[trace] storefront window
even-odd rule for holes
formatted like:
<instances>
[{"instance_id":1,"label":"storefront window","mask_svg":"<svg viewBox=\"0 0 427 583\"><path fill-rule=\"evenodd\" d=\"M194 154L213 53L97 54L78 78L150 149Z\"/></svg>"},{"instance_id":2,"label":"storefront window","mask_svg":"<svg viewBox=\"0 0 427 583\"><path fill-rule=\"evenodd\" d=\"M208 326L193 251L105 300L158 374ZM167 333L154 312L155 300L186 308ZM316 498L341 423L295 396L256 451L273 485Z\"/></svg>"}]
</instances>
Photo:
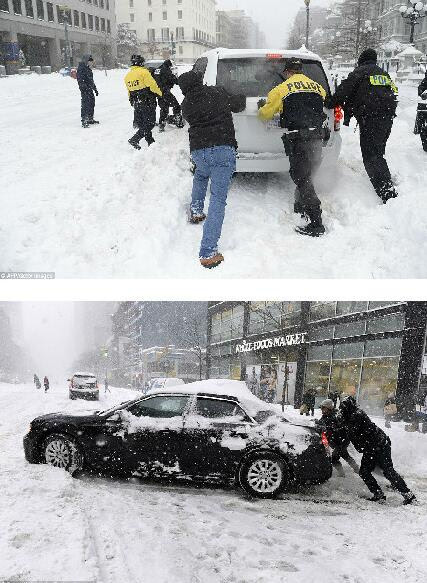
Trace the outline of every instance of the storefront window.
<instances>
[{"instance_id":1,"label":"storefront window","mask_svg":"<svg viewBox=\"0 0 427 583\"><path fill-rule=\"evenodd\" d=\"M232 362L230 369L230 378L233 380L240 380L241 378L241 367L240 362Z\"/></svg>"},{"instance_id":2,"label":"storefront window","mask_svg":"<svg viewBox=\"0 0 427 583\"><path fill-rule=\"evenodd\" d=\"M335 316L336 304L338 302L311 302L310 309L310 321L316 321L325 319L330 318Z\"/></svg>"},{"instance_id":3,"label":"storefront window","mask_svg":"<svg viewBox=\"0 0 427 583\"><path fill-rule=\"evenodd\" d=\"M372 310L392 305L398 304L400 302L392 301L373 301L369 302L369 310Z\"/></svg>"},{"instance_id":4,"label":"storefront window","mask_svg":"<svg viewBox=\"0 0 427 583\"><path fill-rule=\"evenodd\" d=\"M382 411L385 400L390 393L395 394L397 385L398 370L399 364L399 357L383 357L381 358L371 358L365 359L363 369L359 397L360 406L368 412L374 413L378 413Z\"/></svg>"},{"instance_id":5,"label":"storefront window","mask_svg":"<svg viewBox=\"0 0 427 583\"><path fill-rule=\"evenodd\" d=\"M321 396L326 397L328 390L330 374L330 368L331 364L329 359L322 361L308 362L306 367L305 384L304 390L311 389L316 389L318 398Z\"/></svg>"},{"instance_id":6,"label":"storefront window","mask_svg":"<svg viewBox=\"0 0 427 583\"><path fill-rule=\"evenodd\" d=\"M333 360L346 359L358 358L362 358L364 350L364 342L351 342L349 343L341 344L334 346L333 356Z\"/></svg>"},{"instance_id":7,"label":"storefront window","mask_svg":"<svg viewBox=\"0 0 427 583\"><path fill-rule=\"evenodd\" d=\"M365 351L365 358L379 356L399 356L401 350L402 338L401 337L397 338L389 338L377 340L367 341Z\"/></svg>"},{"instance_id":8,"label":"storefront window","mask_svg":"<svg viewBox=\"0 0 427 583\"><path fill-rule=\"evenodd\" d=\"M330 386L330 390L341 394L344 393L348 395L356 396L357 392L357 387L359 386L361 366L362 366L362 359L351 359L347 360L333 360L332 365Z\"/></svg>"},{"instance_id":9,"label":"storefront window","mask_svg":"<svg viewBox=\"0 0 427 583\"><path fill-rule=\"evenodd\" d=\"M360 322L353 322L335 325L335 335L334 333L335 338L348 338L365 334L366 324L365 320Z\"/></svg>"},{"instance_id":10,"label":"storefront window","mask_svg":"<svg viewBox=\"0 0 427 583\"><path fill-rule=\"evenodd\" d=\"M282 314L281 318L282 328L284 328L292 326L296 326L300 324L301 316L301 302L282 302Z\"/></svg>"},{"instance_id":11,"label":"storefront window","mask_svg":"<svg viewBox=\"0 0 427 583\"><path fill-rule=\"evenodd\" d=\"M330 359L332 355L332 345L324 345L320 346L313 346L308 349L307 357L307 361L319 360L323 360Z\"/></svg>"},{"instance_id":12,"label":"storefront window","mask_svg":"<svg viewBox=\"0 0 427 583\"><path fill-rule=\"evenodd\" d=\"M356 301L352 302L351 301L347 302L337 302L337 306L336 313L338 315L342 315L362 312L367 310L368 305L368 301Z\"/></svg>"},{"instance_id":13,"label":"storefront window","mask_svg":"<svg viewBox=\"0 0 427 583\"><path fill-rule=\"evenodd\" d=\"M368 322L368 327L367 329L368 333L377 333L389 331L396 331L403 330L405 321L405 316L401 313L393 314L378 318L373 319Z\"/></svg>"},{"instance_id":14,"label":"storefront window","mask_svg":"<svg viewBox=\"0 0 427 583\"><path fill-rule=\"evenodd\" d=\"M249 334L256 334L281 329L281 302L250 302L250 313Z\"/></svg>"}]
</instances>

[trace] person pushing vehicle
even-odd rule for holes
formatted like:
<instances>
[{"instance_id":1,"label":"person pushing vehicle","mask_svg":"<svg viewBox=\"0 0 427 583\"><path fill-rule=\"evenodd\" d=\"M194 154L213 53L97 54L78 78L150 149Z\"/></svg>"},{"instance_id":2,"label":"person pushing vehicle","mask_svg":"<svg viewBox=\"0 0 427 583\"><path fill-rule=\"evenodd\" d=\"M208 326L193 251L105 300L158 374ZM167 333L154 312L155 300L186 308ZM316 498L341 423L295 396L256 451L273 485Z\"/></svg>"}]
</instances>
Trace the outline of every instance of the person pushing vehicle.
<instances>
[{"instance_id":1,"label":"person pushing vehicle","mask_svg":"<svg viewBox=\"0 0 427 583\"><path fill-rule=\"evenodd\" d=\"M279 112L281 116L281 125L285 130L283 138L286 154L289 158L290 166L290 175L297 187L295 194L295 212L306 215L310 221L305 227L295 227L298 233L314 237L318 237L326 233L322 220L321 202L317 196L312 180L312 175L321 163L322 150L323 124L326 118L324 111L324 102L326 98L326 91L322 86L302 73L303 63L298 59L292 58L286 60L285 68L283 73L285 81L270 91L266 101L261 99L258 103L259 110L258 114L261 120L266 121L270 120Z\"/></svg>"},{"instance_id":2,"label":"person pushing vehicle","mask_svg":"<svg viewBox=\"0 0 427 583\"><path fill-rule=\"evenodd\" d=\"M156 111L157 103L156 96L162 97L162 92L150 72L144 66L145 59L140 55L132 55L130 71L125 75L125 84L128 90L129 100L135 111L134 123L138 128L138 132L127 141L136 149L140 151L141 147L139 143L144 137L149 146L155 142L152 133L156 123Z\"/></svg>"},{"instance_id":3,"label":"person pushing vehicle","mask_svg":"<svg viewBox=\"0 0 427 583\"><path fill-rule=\"evenodd\" d=\"M367 49L360 54L357 67L338 87L335 93L327 102L327 107L332 108L339 105L345 108L348 124L350 117L355 116L360 128L360 144L364 166L372 184L377 194L385 204L389 199L396 198L398 194L393 183L388 165L385 156L386 145L391 132L396 112L398 91L389 74L377 65L377 52L372 49Z\"/></svg>"}]
</instances>

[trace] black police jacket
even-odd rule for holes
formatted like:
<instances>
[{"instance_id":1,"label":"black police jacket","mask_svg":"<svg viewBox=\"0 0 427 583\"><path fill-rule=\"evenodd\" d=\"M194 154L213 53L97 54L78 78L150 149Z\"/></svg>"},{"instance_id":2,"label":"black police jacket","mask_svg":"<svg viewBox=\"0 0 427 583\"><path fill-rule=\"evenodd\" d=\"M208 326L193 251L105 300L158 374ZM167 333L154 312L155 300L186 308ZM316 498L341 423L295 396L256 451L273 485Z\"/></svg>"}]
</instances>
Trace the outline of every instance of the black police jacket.
<instances>
[{"instance_id":1,"label":"black police jacket","mask_svg":"<svg viewBox=\"0 0 427 583\"><path fill-rule=\"evenodd\" d=\"M169 91L176 85L178 84L178 80L176 76L172 72L171 68L163 63L160 68L158 73L155 77L158 84L162 91L162 92Z\"/></svg>"},{"instance_id":2,"label":"black police jacket","mask_svg":"<svg viewBox=\"0 0 427 583\"><path fill-rule=\"evenodd\" d=\"M418 95L421 96L426 90L427 92L427 73L426 71L425 77L418 87Z\"/></svg>"},{"instance_id":3,"label":"black police jacket","mask_svg":"<svg viewBox=\"0 0 427 583\"><path fill-rule=\"evenodd\" d=\"M182 104L182 111L184 119L189 123L190 151L217 146L228 145L237 148L237 144L232 113L242 112L246 106L246 98L242 96L230 95L223 87L196 85L189 90L185 92L186 96Z\"/></svg>"},{"instance_id":4,"label":"black police jacket","mask_svg":"<svg viewBox=\"0 0 427 583\"><path fill-rule=\"evenodd\" d=\"M348 438L353 444L356 450L360 452L371 451L376 449L380 449L386 444L388 437L376 424L372 422L368 415L362 409L356 409L351 415L345 416L339 415L338 418L341 426L346 433Z\"/></svg>"},{"instance_id":5,"label":"black police jacket","mask_svg":"<svg viewBox=\"0 0 427 583\"><path fill-rule=\"evenodd\" d=\"M361 118L372 117L376 117L389 118L395 115L397 104L396 88L387 72L386 72L374 62L368 62L355 68L343 82L338 87L335 93L331 98L327 99L327 106L331 108L339 105L344 107L354 115L359 122Z\"/></svg>"}]
</instances>

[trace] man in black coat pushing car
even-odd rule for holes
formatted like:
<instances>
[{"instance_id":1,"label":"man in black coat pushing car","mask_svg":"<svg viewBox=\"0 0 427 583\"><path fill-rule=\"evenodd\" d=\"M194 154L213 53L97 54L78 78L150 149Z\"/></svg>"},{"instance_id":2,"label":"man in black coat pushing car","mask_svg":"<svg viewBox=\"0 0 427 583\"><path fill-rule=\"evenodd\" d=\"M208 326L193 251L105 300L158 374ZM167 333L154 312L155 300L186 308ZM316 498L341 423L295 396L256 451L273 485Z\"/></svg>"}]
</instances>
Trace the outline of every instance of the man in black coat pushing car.
<instances>
[{"instance_id":1,"label":"man in black coat pushing car","mask_svg":"<svg viewBox=\"0 0 427 583\"><path fill-rule=\"evenodd\" d=\"M376 50L367 49L360 55L357 67L338 87L334 95L326 101L328 107L342 106L346 113L346 125L349 125L349 116L355 116L360 128L360 143L363 161L366 171L377 194L385 204L390 199L398 196L385 157L386 144L390 135L397 108L397 89L388 73L378 66Z\"/></svg>"},{"instance_id":2,"label":"man in black coat pushing car","mask_svg":"<svg viewBox=\"0 0 427 583\"><path fill-rule=\"evenodd\" d=\"M386 498L384 493L372 473L377 466L381 468L385 477L392 485L403 496L405 505L416 501L416 497L410 490L403 479L394 469L391 454L391 440L376 424L372 422L368 415L358 407L354 398L349 396L342 400L340 407L339 421L342 427L346 431L348 440L352 443L356 450L362 453L362 459L359 474L372 494L371 501L384 502Z\"/></svg>"},{"instance_id":3,"label":"man in black coat pushing car","mask_svg":"<svg viewBox=\"0 0 427 583\"><path fill-rule=\"evenodd\" d=\"M179 128L183 128L184 124L182 116L181 106L172 92L173 87L178 84L178 79L172 71L172 63L170 60L166 60L160 67L159 72L156 76L156 80L163 94L161 98L159 98L160 113L159 124L159 131L161 132L165 131L166 122L169 121ZM173 112L173 117L169 118L169 111L172 106Z\"/></svg>"},{"instance_id":4,"label":"man in black coat pushing car","mask_svg":"<svg viewBox=\"0 0 427 583\"><path fill-rule=\"evenodd\" d=\"M77 79L81 95L81 119L83 128L87 128L94 124L99 124L99 122L94 119L95 97L99 95L97 88L94 82L92 69L94 65L94 58L90 55L84 55L77 69Z\"/></svg>"}]
</instances>

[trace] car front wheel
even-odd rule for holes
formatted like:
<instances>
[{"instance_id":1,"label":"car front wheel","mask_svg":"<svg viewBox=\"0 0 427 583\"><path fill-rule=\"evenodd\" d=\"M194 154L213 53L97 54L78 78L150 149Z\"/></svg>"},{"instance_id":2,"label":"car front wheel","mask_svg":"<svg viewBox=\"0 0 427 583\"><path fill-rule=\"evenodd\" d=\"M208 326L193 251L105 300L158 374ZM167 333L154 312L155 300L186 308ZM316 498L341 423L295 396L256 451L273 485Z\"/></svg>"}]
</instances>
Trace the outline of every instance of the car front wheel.
<instances>
[{"instance_id":1,"label":"car front wheel","mask_svg":"<svg viewBox=\"0 0 427 583\"><path fill-rule=\"evenodd\" d=\"M240 468L238 476L239 482L244 491L253 496L261 498L274 498L283 491L289 482L289 471L285 461L279 456L273 453L267 452L258 454L243 462Z\"/></svg>"},{"instance_id":2,"label":"car front wheel","mask_svg":"<svg viewBox=\"0 0 427 583\"><path fill-rule=\"evenodd\" d=\"M67 436L59 434L55 434L48 437L44 444L44 457L47 464L56 467L61 468L67 471L72 475L83 468L83 456L78 446L74 440Z\"/></svg>"}]
</instances>

